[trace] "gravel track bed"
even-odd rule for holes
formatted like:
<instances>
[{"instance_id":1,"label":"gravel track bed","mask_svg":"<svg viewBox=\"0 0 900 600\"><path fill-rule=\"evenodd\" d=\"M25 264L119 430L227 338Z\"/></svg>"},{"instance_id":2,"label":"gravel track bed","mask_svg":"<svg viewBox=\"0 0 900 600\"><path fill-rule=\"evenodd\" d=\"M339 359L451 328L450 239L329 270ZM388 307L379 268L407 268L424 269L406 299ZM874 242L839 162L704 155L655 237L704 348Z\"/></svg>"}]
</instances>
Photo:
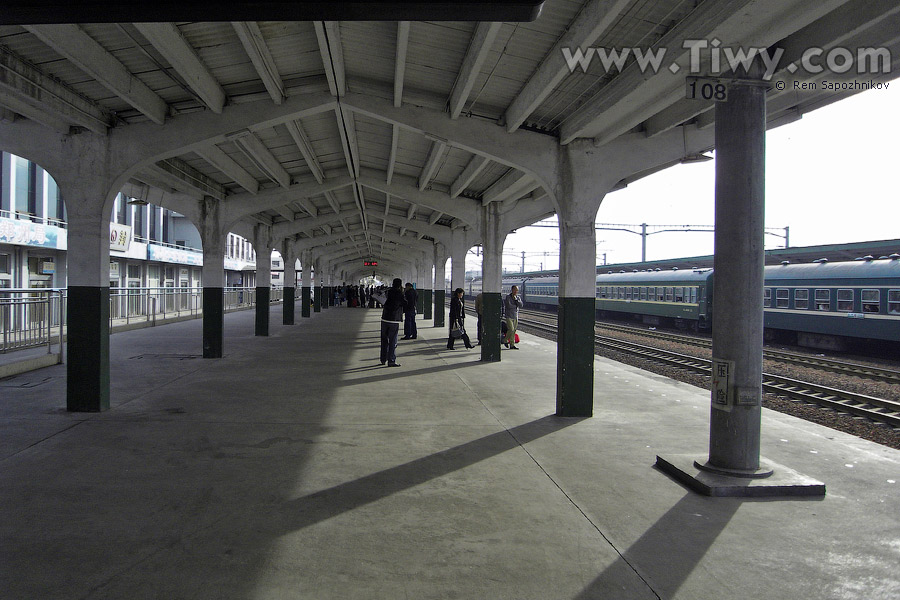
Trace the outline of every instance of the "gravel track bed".
<instances>
[{"instance_id":1,"label":"gravel track bed","mask_svg":"<svg viewBox=\"0 0 900 600\"><path fill-rule=\"evenodd\" d=\"M900 430L862 418L840 413L832 409L817 406L767 393L763 393L762 406L893 448L900 449ZM877 397L900 401L900 386L853 376L838 374L807 367L766 360L763 367L765 372ZM708 390L709 386L709 377L619 352L604 349L597 351L599 355ZM707 359L711 358L711 351L694 346L660 340L652 340L653 344L662 349ZM647 338L642 335L604 331L604 336L640 343L647 343ZM555 340L555 336L529 330L527 326L520 325L521 329L533 335Z\"/></svg>"}]
</instances>

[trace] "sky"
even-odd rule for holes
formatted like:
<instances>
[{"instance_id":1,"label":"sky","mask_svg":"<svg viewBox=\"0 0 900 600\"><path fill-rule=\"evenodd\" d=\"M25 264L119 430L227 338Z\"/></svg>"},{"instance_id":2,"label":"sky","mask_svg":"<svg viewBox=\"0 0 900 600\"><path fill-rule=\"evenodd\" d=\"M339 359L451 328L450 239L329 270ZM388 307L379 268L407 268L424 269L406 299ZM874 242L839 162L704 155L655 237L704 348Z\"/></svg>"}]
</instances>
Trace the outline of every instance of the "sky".
<instances>
[{"instance_id":1,"label":"sky","mask_svg":"<svg viewBox=\"0 0 900 600\"><path fill-rule=\"evenodd\" d=\"M778 228L781 236L789 226L789 239L791 247L900 238L900 190L898 186L900 125L900 79L896 79L887 90L869 90L803 115L801 120L766 132L766 228ZM679 165L638 181L604 198L595 222L599 223L647 225L714 225L714 161ZM558 269L559 233L557 228L526 227L508 236L504 247L503 268L518 271L522 265L522 251L526 251L525 270ZM713 232L679 232L650 234L647 239L647 260L661 259L713 254ZM597 230L598 264L609 264L641 261L641 236L629 233ZM776 235L766 235L766 249L784 247L785 239ZM472 251L467 258L467 269L480 269L480 260Z\"/></svg>"}]
</instances>

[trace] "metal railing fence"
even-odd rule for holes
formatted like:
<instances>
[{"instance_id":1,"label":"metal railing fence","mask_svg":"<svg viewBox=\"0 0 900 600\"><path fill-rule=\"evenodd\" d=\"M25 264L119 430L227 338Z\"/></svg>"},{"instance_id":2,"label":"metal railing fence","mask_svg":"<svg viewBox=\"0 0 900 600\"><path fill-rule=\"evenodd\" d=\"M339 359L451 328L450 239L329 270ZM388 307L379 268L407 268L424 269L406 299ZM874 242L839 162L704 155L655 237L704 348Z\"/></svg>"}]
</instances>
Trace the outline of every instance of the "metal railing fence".
<instances>
[{"instance_id":1,"label":"metal railing fence","mask_svg":"<svg viewBox=\"0 0 900 600\"><path fill-rule=\"evenodd\" d=\"M0 353L46 345L50 353L54 344L61 344L66 327L66 289L44 289L38 288L10 289L0 289ZM202 288L148 287L131 288L111 288L109 300L110 328L144 322L155 324L160 321L184 317L196 317L202 315ZM256 305L256 289L251 287L227 288L223 291L225 311L229 311L250 308ZM270 303L283 301L283 288L271 287Z\"/></svg>"}]
</instances>

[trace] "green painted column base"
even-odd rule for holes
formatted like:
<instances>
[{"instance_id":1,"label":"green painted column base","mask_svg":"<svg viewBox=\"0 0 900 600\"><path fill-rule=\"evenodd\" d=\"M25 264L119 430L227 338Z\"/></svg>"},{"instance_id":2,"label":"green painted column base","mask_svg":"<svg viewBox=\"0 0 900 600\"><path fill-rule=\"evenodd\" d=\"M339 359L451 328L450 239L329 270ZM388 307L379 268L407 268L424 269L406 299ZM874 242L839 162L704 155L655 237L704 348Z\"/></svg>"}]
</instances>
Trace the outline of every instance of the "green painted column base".
<instances>
[{"instance_id":1,"label":"green painted column base","mask_svg":"<svg viewBox=\"0 0 900 600\"><path fill-rule=\"evenodd\" d=\"M445 290L434 290L434 327L445 327L445 297L446 293Z\"/></svg>"},{"instance_id":2,"label":"green painted column base","mask_svg":"<svg viewBox=\"0 0 900 600\"><path fill-rule=\"evenodd\" d=\"M311 296L311 288L304 286L301 291L301 317L310 317L311 311L310 312Z\"/></svg>"},{"instance_id":3,"label":"green painted column base","mask_svg":"<svg viewBox=\"0 0 900 600\"><path fill-rule=\"evenodd\" d=\"M322 289L322 293L321 304L322 310L326 310L329 306L329 287L323 285Z\"/></svg>"},{"instance_id":4,"label":"green painted column base","mask_svg":"<svg viewBox=\"0 0 900 600\"><path fill-rule=\"evenodd\" d=\"M482 300L482 316L483 332L481 350L481 361L486 362L499 362L501 358L501 316L502 296L500 292L483 293ZM477 334L477 329L473 329L474 334L470 332L470 337L474 338ZM475 321L477 327L477 317L474 317Z\"/></svg>"},{"instance_id":5,"label":"green painted column base","mask_svg":"<svg viewBox=\"0 0 900 600\"><path fill-rule=\"evenodd\" d=\"M203 358L222 358L224 349L224 290L220 287L204 287L202 293L202 314Z\"/></svg>"},{"instance_id":6,"label":"green painted column base","mask_svg":"<svg viewBox=\"0 0 900 600\"><path fill-rule=\"evenodd\" d=\"M559 301L557 367L557 416L576 417L592 417L593 401L595 298L569 298L561 297Z\"/></svg>"},{"instance_id":7,"label":"green painted column base","mask_svg":"<svg viewBox=\"0 0 900 600\"><path fill-rule=\"evenodd\" d=\"M255 332L255 336L269 336L270 308L270 287L256 287L256 309Z\"/></svg>"},{"instance_id":8,"label":"green painted column base","mask_svg":"<svg viewBox=\"0 0 900 600\"><path fill-rule=\"evenodd\" d=\"M317 313L321 312L321 302L322 290L321 286L317 286L313 288L313 310Z\"/></svg>"},{"instance_id":9,"label":"green painted column base","mask_svg":"<svg viewBox=\"0 0 900 600\"><path fill-rule=\"evenodd\" d=\"M69 286L67 292L67 385L67 410L73 412L97 412L108 410L110 405L109 340L109 287Z\"/></svg>"},{"instance_id":10,"label":"green painted column base","mask_svg":"<svg viewBox=\"0 0 900 600\"><path fill-rule=\"evenodd\" d=\"M425 289L422 294L423 298L423 319L428 320L432 319L433 311L433 290Z\"/></svg>"},{"instance_id":11,"label":"green painted column base","mask_svg":"<svg viewBox=\"0 0 900 600\"><path fill-rule=\"evenodd\" d=\"M291 325L295 324L295 288L291 287L285 287L283 290L283 325Z\"/></svg>"},{"instance_id":12,"label":"green painted column base","mask_svg":"<svg viewBox=\"0 0 900 600\"><path fill-rule=\"evenodd\" d=\"M425 300L425 296L423 292L425 290L417 290L416 310L417 314L423 314L424 312Z\"/></svg>"}]
</instances>

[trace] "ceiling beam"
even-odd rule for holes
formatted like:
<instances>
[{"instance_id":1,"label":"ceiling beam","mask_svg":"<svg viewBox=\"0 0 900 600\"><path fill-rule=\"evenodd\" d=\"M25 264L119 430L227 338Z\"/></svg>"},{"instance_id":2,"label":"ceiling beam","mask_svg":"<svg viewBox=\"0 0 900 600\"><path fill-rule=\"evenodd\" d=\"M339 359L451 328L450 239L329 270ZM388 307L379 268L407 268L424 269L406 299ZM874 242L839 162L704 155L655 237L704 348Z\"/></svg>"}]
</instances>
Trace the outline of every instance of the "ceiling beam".
<instances>
[{"instance_id":1,"label":"ceiling beam","mask_svg":"<svg viewBox=\"0 0 900 600\"><path fill-rule=\"evenodd\" d=\"M68 134L70 126L79 126L101 135L106 135L108 128L113 126L113 116L100 106L86 100L79 94L67 86L46 75L39 69L25 62L4 47L0 46L0 104L16 113L38 122L61 133Z\"/></svg>"},{"instance_id":2,"label":"ceiling beam","mask_svg":"<svg viewBox=\"0 0 900 600\"><path fill-rule=\"evenodd\" d=\"M181 33L177 26L173 23L133 23L138 30L170 64L186 83L214 113L221 113L225 103L226 95L222 87Z\"/></svg>"},{"instance_id":3,"label":"ceiling beam","mask_svg":"<svg viewBox=\"0 0 900 600\"><path fill-rule=\"evenodd\" d=\"M339 22L335 21L315 21L314 26L325 71L331 93L334 97L343 97L346 92L346 79L343 54L341 44Z\"/></svg>"},{"instance_id":4,"label":"ceiling beam","mask_svg":"<svg viewBox=\"0 0 900 600\"><path fill-rule=\"evenodd\" d=\"M77 25L71 24L27 26L25 28L102 85L128 103L157 124L163 124L168 112L168 107L164 100L130 72L122 63Z\"/></svg>"},{"instance_id":5,"label":"ceiling beam","mask_svg":"<svg viewBox=\"0 0 900 600\"><path fill-rule=\"evenodd\" d=\"M474 155L458 178L451 184L450 191L450 197L458 197L474 179L490 162L487 158L480 155Z\"/></svg>"},{"instance_id":6,"label":"ceiling beam","mask_svg":"<svg viewBox=\"0 0 900 600\"><path fill-rule=\"evenodd\" d=\"M222 200L227 196L224 187L178 158L169 158L158 162L147 169L162 177L171 184L173 188L178 189L192 195L200 196L207 195Z\"/></svg>"},{"instance_id":7,"label":"ceiling beam","mask_svg":"<svg viewBox=\"0 0 900 600\"><path fill-rule=\"evenodd\" d=\"M281 104L285 98L284 84L258 24L252 21L247 22L232 22L232 25L257 72L273 100L277 104Z\"/></svg>"},{"instance_id":8,"label":"ceiling beam","mask_svg":"<svg viewBox=\"0 0 900 600\"><path fill-rule=\"evenodd\" d=\"M394 107L400 107L402 103L402 96L406 64L406 58L408 47L408 41L410 29L410 21L399 21L397 31L397 39L395 65L394 86Z\"/></svg>"},{"instance_id":9,"label":"ceiling beam","mask_svg":"<svg viewBox=\"0 0 900 600\"><path fill-rule=\"evenodd\" d=\"M378 171L363 169L357 181L362 185L382 192L396 198L400 198L431 210L437 210L457 218L473 226L479 223L481 213L480 202L465 198L453 199L448 194L432 190L419 190L413 179L404 177L397 177L393 183L389 184L384 183L383 178L378 176Z\"/></svg>"},{"instance_id":10,"label":"ceiling beam","mask_svg":"<svg viewBox=\"0 0 900 600\"><path fill-rule=\"evenodd\" d=\"M531 177L524 173L511 168L499 179L486 190L482 197L482 203L486 205L492 202L502 201L514 197L528 193L539 186Z\"/></svg>"},{"instance_id":11,"label":"ceiling beam","mask_svg":"<svg viewBox=\"0 0 900 600\"><path fill-rule=\"evenodd\" d=\"M386 180L389 185L392 179L395 167L400 133L400 126L397 124L392 124L392 130L391 147L389 155Z\"/></svg>"},{"instance_id":12,"label":"ceiling beam","mask_svg":"<svg viewBox=\"0 0 900 600\"><path fill-rule=\"evenodd\" d=\"M205 148L196 150L196 153L216 168L229 177L251 194L256 194L259 189L259 184L255 177L247 171L217 146L213 144Z\"/></svg>"},{"instance_id":13,"label":"ceiling beam","mask_svg":"<svg viewBox=\"0 0 900 600\"><path fill-rule=\"evenodd\" d=\"M538 68L526 83L506 111L504 118L507 130L512 133L524 122L571 72L568 67L563 52L564 47L572 51L576 48L586 49L592 44L617 21L631 0L591 0L582 10L566 32L546 55Z\"/></svg>"},{"instance_id":14,"label":"ceiling beam","mask_svg":"<svg viewBox=\"0 0 900 600\"><path fill-rule=\"evenodd\" d=\"M449 111L452 119L458 118L480 73L484 63L502 26L502 22L486 23L482 22L477 24L472 38L463 61L449 100Z\"/></svg>"},{"instance_id":15,"label":"ceiling beam","mask_svg":"<svg viewBox=\"0 0 900 600\"><path fill-rule=\"evenodd\" d=\"M346 162L350 175L357 178L359 174L359 153L354 116L352 111L343 111L339 105L334 110L336 117L339 131L339 135Z\"/></svg>"},{"instance_id":16,"label":"ceiling beam","mask_svg":"<svg viewBox=\"0 0 900 600\"><path fill-rule=\"evenodd\" d=\"M438 167L443 156L447 146L443 142L437 141L433 141L429 154L418 181L419 190L424 190L428 185L433 177L437 174Z\"/></svg>"},{"instance_id":17,"label":"ceiling beam","mask_svg":"<svg viewBox=\"0 0 900 600\"><path fill-rule=\"evenodd\" d=\"M236 144L239 149L270 179L285 189L290 186L291 178L289 174L282 166L280 162L254 133L249 131L242 131L227 138Z\"/></svg>"},{"instance_id":18,"label":"ceiling beam","mask_svg":"<svg viewBox=\"0 0 900 600\"><path fill-rule=\"evenodd\" d=\"M314 150L308 138L299 121L291 120L284 123L288 131L304 158L308 167L318 182L322 183L324 176L323 170L317 158Z\"/></svg>"}]
</instances>

